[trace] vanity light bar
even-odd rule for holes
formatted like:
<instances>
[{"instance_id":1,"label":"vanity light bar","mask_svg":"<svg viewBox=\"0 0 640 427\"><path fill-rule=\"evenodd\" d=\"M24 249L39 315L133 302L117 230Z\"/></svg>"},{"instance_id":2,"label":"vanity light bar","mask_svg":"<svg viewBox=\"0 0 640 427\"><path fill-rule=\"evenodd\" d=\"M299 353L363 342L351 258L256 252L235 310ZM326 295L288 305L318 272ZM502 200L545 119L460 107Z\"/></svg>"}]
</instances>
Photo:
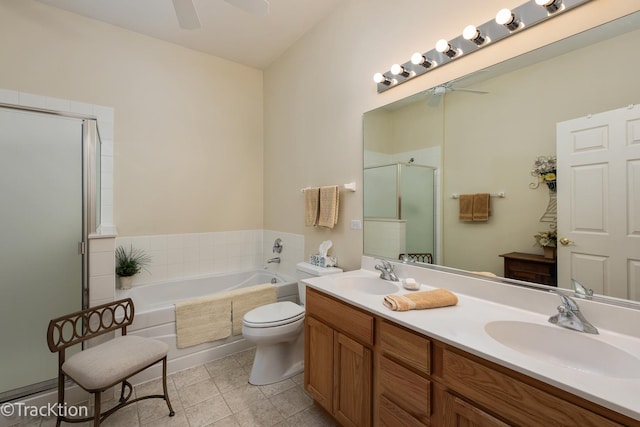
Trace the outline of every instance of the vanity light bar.
<instances>
[{"instance_id":1,"label":"vanity light bar","mask_svg":"<svg viewBox=\"0 0 640 427\"><path fill-rule=\"evenodd\" d=\"M375 74L374 81L377 85L377 92L380 93L459 58L474 52L509 36L517 33L566 11L574 8L590 1L591 0L531 0L512 10L502 9L495 18L477 27L469 25L465 30L463 34L451 40L441 39L435 48L423 53L417 52L413 55L411 60L401 64L394 64L390 71Z\"/></svg>"}]
</instances>

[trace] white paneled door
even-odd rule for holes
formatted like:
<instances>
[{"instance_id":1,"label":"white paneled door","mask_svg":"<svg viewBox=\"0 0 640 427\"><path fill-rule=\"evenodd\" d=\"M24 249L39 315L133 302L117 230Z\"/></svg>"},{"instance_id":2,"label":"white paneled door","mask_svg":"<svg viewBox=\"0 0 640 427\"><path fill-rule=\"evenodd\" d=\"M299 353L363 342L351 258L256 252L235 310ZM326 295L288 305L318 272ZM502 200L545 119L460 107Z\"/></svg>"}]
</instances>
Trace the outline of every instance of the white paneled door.
<instances>
[{"instance_id":1,"label":"white paneled door","mask_svg":"<svg viewBox=\"0 0 640 427\"><path fill-rule=\"evenodd\" d=\"M631 106L562 122L557 124L558 190L558 237L569 239L569 244L558 247L558 286L570 289L572 277L597 293L627 299L640 300L640 106Z\"/></svg>"}]
</instances>

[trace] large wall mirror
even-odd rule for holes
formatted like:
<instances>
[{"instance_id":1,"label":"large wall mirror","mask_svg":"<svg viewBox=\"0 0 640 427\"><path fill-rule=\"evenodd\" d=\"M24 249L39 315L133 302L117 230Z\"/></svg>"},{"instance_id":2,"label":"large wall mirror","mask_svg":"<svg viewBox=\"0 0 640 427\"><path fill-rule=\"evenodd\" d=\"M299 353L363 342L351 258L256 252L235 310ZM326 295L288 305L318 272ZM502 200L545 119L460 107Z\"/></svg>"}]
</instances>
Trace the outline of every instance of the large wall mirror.
<instances>
[{"instance_id":1,"label":"large wall mirror","mask_svg":"<svg viewBox=\"0 0 640 427\"><path fill-rule=\"evenodd\" d=\"M539 183L532 173L537 157L557 156L557 124L640 103L639 58L636 53L640 42L640 16L638 12L553 44L364 114L364 254L398 260L405 253L429 253L431 263L472 272L485 272L505 277L505 255L516 253L543 257L543 248L537 245L534 236L562 224L564 192ZM581 242L574 238L569 246L558 245L557 258L547 258L558 271L557 286L571 288L571 276L599 294L623 299L640 301L640 254L627 256L623 264L612 263L607 255L580 254ZM640 221L640 175L633 166L623 175L628 182L607 182L605 186L625 186L628 194L622 199L611 198L610 210L627 212L631 245L640 250L640 230L632 227ZM462 195L466 195L491 193L489 221L460 221ZM631 143L640 145L640 121L628 126L626 131L636 138ZM566 180L575 178L558 171L557 189L567 190ZM533 272L530 278L518 278L529 282L542 283ZM623 269L627 272L621 279L610 271ZM640 159L630 159L627 164L640 166ZM594 199L600 196L594 183ZM566 231L558 227L558 238ZM599 217L611 220L604 211ZM582 195L589 194L589 186Z\"/></svg>"}]
</instances>

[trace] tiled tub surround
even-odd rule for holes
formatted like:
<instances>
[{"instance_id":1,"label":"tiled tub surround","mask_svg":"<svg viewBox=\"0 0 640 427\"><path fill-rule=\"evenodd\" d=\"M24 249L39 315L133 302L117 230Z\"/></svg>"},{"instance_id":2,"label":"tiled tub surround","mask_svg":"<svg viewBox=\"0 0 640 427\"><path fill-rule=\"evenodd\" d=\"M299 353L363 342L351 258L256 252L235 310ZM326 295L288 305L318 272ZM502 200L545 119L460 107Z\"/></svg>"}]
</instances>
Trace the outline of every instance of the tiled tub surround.
<instances>
[{"instance_id":1,"label":"tiled tub surround","mask_svg":"<svg viewBox=\"0 0 640 427\"><path fill-rule=\"evenodd\" d=\"M295 277L295 264L304 259L304 236L267 230L244 230L236 231L125 237L115 238L115 234L91 235L89 241L89 269L90 305L95 305L115 300L116 281L114 251L117 246L133 247L143 249L152 257L151 264L134 278L134 285L163 282L222 273L266 268L270 271L293 277ZM281 254L272 253L273 242L280 237L285 245ZM277 255L281 258L281 263L266 264L266 260Z\"/></svg>"},{"instance_id":2,"label":"tiled tub surround","mask_svg":"<svg viewBox=\"0 0 640 427\"><path fill-rule=\"evenodd\" d=\"M220 232L160 235L121 237L116 238L116 246L133 247L145 250L151 257L151 264L134 278L134 285L159 282L170 280L229 272L250 270L268 267L269 270L294 277L295 271L295 264L304 259L304 236L267 230L241 230ZM272 246L275 238L281 238L284 246L282 253L278 254L272 253ZM267 264L267 259L278 256L282 259L280 264Z\"/></svg>"},{"instance_id":3,"label":"tiled tub surround","mask_svg":"<svg viewBox=\"0 0 640 427\"><path fill-rule=\"evenodd\" d=\"M548 317L556 313L560 300L554 293L513 286L506 286L494 280L398 263L394 263L396 274L401 278L414 277L422 286L422 290L442 287L455 292L460 300L457 306L431 310L415 310L404 312L391 311L382 304L383 295L377 295L355 291L340 285L340 278L353 276L375 278L380 275L373 266L380 261L365 255L362 259L362 269L336 275L303 280L310 286L355 306L444 343L549 384L632 418L640 421L640 379L631 374L628 379L580 371L522 354L493 340L484 330L484 325L497 320L508 320L532 323L552 327L547 321ZM593 301L577 299L581 311L588 320L600 330L600 335L589 336L588 339L601 340L634 355L640 354L640 310ZM398 290L391 293L408 293L397 282ZM567 331L576 334L582 334L576 331ZM581 349L575 348L577 355Z\"/></svg>"}]
</instances>

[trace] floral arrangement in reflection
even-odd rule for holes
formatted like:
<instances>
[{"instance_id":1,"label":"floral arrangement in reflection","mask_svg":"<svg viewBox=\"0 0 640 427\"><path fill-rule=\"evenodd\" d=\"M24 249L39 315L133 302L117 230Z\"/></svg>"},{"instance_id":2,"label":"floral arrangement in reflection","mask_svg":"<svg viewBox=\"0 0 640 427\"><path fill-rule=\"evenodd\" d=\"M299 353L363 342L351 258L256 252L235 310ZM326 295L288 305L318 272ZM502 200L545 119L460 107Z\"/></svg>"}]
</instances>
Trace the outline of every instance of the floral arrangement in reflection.
<instances>
[{"instance_id":1,"label":"floral arrangement in reflection","mask_svg":"<svg viewBox=\"0 0 640 427\"><path fill-rule=\"evenodd\" d=\"M557 247L557 231L555 230L546 231L538 232L534 237L536 241L536 244L542 247Z\"/></svg>"},{"instance_id":2,"label":"floral arrangement in reflection","mask_svg":"<svg viewBox=\"0 0 640 427\"><path fill-rule=\"evenodd\" d=\"M556 170L557 160L555 155L553 156L540 156L536 158L533 169L531 171L531 175L538 178L538 183L536 183L535 188L541 183L545 183L551 191L556 191Z\"/></svg>"}]
</instances>

